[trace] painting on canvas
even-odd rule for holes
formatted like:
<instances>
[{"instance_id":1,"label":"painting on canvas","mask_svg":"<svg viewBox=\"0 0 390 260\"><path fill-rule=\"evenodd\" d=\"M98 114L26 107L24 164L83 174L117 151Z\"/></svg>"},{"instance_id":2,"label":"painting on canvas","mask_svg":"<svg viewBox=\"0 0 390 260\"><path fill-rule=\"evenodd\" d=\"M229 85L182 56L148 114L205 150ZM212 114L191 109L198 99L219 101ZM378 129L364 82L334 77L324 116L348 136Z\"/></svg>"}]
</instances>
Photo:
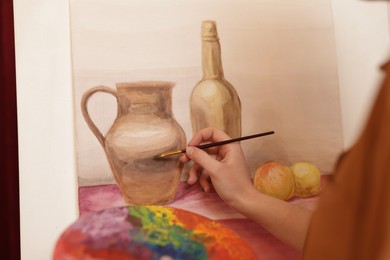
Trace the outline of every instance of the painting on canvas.
<instances>
[{"instance_id":1,"label":"painting on canvas","mask_svg":"<svg viewBox=\"0 0 390 260\"><path fill-rule=\"evenodd\" d=\"M312 162L325 174L331 173L335 162L343 146L338 84L337 65L332 16L331 0L316 1L314 5L311 0L287 1L282 0L240 1L194 1L123 0L105 1L71 0L70 4L71 22L71 35L77 142L77 168L79 192L79 207L81 215L106 208L129 204L118 180L129 177L118 177L112 172L117 168L126 168L134 177L124 189L143 198L155 191L172 188L171 197L165 201L170 206L187 210L220 221L239 232L254 244L259 242L250 231L261 227L255 227L235 211L226 206L216 193L206 194L197 187L187 187L185 181L187 168L176 165L177 160L172 159L171 165L177 172L171 179L159 176L170 163L150 161L153 154L171 150L183 149L192 135L190 109L190 95L202 76L201 23L207 20L215 21L220 42L224 77L234 86L241 103L241 135L248 135L271 130L276 133L268 137L241 142L251 175L263 163L270 160L290 165L298 161ZM123 113L136 118L134 127L117 127ZM141 83L148 85L158 84L161 88L157 91L147 87L136 90L122 87ZM159 139L153 139L154 134L162 129L164 124L173 130ZM145 166L154 166L150 175L156 175L154 181L147 181ZM135 154L138 164L127 165L123 163L131 154ZM151 108L158 117L138 116ZM106 153L109 149L119 151L115 157L108 158ZM113 146L106 142L116 137ZM130 147L131 151L125 150L124 146ZM178 188L170 185L177 182ZM87 94L88 104L84 103Z\"/></svg>"},{"instance_id":2,"label":"painting on canvas","mask_svg":"<svg viewBox=\"0 0 390 260\"><path fill-rule=\"evenodd\" d=\"M249 170L252 174L259 165L266 161L273 160L289 165L302 160L316 164L323 174L331 173L336 159L343 148L336 55L331 4L329 0L318 1L314 4L309 0L287 2L282 0L242 1L190 1L124 0L104 1L70 0L72 54L76 119L79 202L82 213L82 205L89 205L91 210L103 208L102 202L107 201L106 206L123 205L123 199L114 199L120 193L108 159L99 139L88 125L82 111L82 96L95 87L103 86L107 90L94 94L88 100L88 114L101 135L105 137L112 127L120 110L118 97L111 93L119 83L150 82L170 82L174 85L167 96L158 97L151 95L146 97L167 102L172 117L180 129L170 143L165 145L166 149L183 148L192 135L189 100L192 90L202 77L201 44L201 21L215 20L218 30L225 78L233 85L241 101L242 136L272 130L276 133L268 137L242 143ZM153 141L147 137L148 131L157 125L156 121L148 120L148 127L137 131L138 140ZM181 177L185 179L185 168Z\"/></svg>"}]
</instances>

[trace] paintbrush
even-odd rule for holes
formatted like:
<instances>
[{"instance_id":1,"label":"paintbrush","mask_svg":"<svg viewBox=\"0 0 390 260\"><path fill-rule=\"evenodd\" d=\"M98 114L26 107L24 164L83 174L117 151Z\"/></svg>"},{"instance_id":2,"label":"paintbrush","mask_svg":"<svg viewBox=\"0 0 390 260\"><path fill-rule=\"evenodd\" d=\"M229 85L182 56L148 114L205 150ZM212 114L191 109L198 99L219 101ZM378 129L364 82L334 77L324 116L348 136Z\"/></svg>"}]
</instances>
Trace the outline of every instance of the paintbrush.
<instances>
[{"instance_id":1,"label":"paintbrush","mask_svg":"<svg viewBox=\"0 0 390 260\"><path fill-rule=\"evenodd\" d=\"M247 136L240 137L218 142L210 143L202 145L194 146L200 149L206 149L212 147L223 145L235 142L243 141L244 140L256 138L268 135L274 134L274 131L267 131L269 132L265 132ZM163 158L169 156L175 155L183 153L186 153L186 149L181 149L183 150L179 150L162 153L154 156L153 158Z\"/></svg>"}]
</instances>

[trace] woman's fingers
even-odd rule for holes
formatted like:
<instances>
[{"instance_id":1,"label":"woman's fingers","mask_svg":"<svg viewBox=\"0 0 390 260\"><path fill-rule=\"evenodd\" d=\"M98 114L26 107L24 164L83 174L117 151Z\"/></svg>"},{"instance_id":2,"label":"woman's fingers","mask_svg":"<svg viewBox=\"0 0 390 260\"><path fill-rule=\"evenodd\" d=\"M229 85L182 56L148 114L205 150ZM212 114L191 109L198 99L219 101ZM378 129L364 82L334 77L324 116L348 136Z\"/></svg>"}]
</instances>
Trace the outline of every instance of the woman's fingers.
<instances>
[{"instance_id":1,"label":"woman's fingers","mask_svg":"<svg viewBox=\"0 0 390 260\"><path fill-rule=\"evenodd\" d=\"M216 128L205 128L196 133L187 145L192 146L198 145L202 143L209 142L217 142L227 140L231 138L227 135L227 134L220 130Z\"/></svg>"},{"instance_id":2,"label":"woman's fingers","mask_svg":"<svg viewBox=\"0 0 390 260\"><path fill-rule=\"evenodd\" d=\"M212 190L210 179L209 175L208 174L204 169L200 177L199 181L201 186L205 192L208 192Z\"/></svg>"},{"instance_id":3,"label":"woman's fingers","mask_svg":"<svg viewBox=\"0 0 390 260\"><path fill-rule=\"evenodd\" d=\"M194 164L190 169L189 172L189 176L187 180L187 184L191 185L197 182L198 179L203 169L199 164L195 163Z\"/></svg>"},{"instance_id":4,"label":"woman's fingers","mask_svg":"<svg viewBox=\"0 0 390 260\"><path fill-rule=\"evenodd\" d=\"M220 162L216 160L206 152L202 150L195 147L188 147L187 150L187 156L192 160L198 164L202 165L203 169L204 169L211 174L212 173L217 173L220 166Z\"/></svg>"}]
</instances>

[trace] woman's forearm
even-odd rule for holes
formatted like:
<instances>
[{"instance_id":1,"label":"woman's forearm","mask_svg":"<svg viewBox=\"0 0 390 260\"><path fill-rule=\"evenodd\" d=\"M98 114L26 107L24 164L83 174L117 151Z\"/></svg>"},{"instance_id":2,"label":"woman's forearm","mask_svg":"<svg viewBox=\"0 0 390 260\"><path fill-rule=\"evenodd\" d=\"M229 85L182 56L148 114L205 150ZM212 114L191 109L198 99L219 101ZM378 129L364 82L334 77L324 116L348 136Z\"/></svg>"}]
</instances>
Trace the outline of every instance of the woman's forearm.
<instances>
[{"instance_id":1,"label":"woman's forearm","mask_svg":"<svg viewBox=\"0 0 390 260\"><path fill-rule=\"evenodd\" d=\"M261 225L277 238L283 242L301 252L302 252L304 246L305 240L311 217L313 212L307 209L291 203L263 194L253 189L246 191L246 194L231 205L244 215Z\"/></svg>"}]
</instances>

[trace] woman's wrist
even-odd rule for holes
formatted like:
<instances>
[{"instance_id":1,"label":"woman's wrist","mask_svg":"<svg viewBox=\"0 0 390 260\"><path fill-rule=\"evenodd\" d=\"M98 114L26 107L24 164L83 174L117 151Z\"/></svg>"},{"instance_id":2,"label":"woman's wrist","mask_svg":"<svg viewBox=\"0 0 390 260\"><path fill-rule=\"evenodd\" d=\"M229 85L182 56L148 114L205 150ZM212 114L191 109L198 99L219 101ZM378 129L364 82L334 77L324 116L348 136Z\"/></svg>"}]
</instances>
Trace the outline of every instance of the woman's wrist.
<instances>
[{"instance_id":1,"label":"woman's wrist","mask_svg":"<svg viewBox=\"0 0 390 260\"><path fill-rule=\"evenodd\" d=\"M235 199L230 202L229 205L241 213L245 215L249 208L250 209L258 200L259 193L253 186L249 186L244 190L236 194Z\"/></svg>"},{"instance_id":2,"label":"woman's wrist","mask_svg":"<svg viewBox=\"0 0 390 260\"><path fill-rule=\"evenodd\" d=\"M287 205L288 203L260 192L252 186L243 192L238 195L236 200L233 201L230 205L243 215L260 223L261 224L268 224L270 215L271 216L282 209L288 208Z\"/></svg>"}]
</instances>

